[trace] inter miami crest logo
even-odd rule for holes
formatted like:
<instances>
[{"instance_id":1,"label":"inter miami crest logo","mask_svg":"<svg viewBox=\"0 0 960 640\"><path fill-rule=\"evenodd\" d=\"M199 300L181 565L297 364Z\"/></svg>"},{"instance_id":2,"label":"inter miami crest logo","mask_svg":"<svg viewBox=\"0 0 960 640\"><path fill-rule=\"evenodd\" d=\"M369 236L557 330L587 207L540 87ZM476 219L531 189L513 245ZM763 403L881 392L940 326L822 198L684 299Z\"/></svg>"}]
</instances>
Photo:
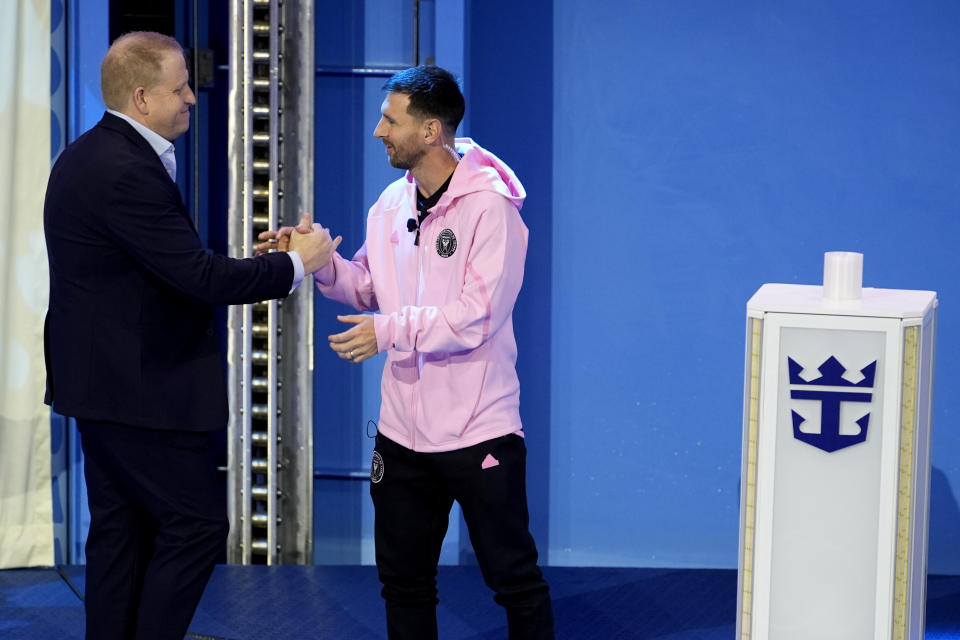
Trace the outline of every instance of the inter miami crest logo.
<instances>
[{"instance_id":1,"label":"inter miami crest logo","mask_svg":"<svg viewBox=\"0 0 960 640\"><path fill-rule=\"evenodd\" d=\"M451 229L447 228L441 231L438 236L436 242L436 248L438 255L444 258L447 258L453 255L457 247L457 241L455 235Z\"/></svg>"},{"instance_id":2,"label":"inter miami crest logo","mask_svg":"<svg viewBox=\"0 0 960 640\"><path fill-rule=\"evenodd\" d=\"M378 483L382 480L384 473L384 464L380 453L374 450L371 467L371 483Z\"/></svg>"},{"instance_id":3,"label":"inter miami crest logo","mask_svg":"<svg viewBox=\"0 0 960 640\"><path fill-rule=\"evenodd\" d=\"M795 411L791 410L794 436L795 438L829 453L866 441L870 413L866 413L855 422L860 428L859 434L840 435L840 407L843 402L870 403L872 399L877 360L860 370L861 380L855 383L843 377L847 370L835 357L831 356L818 367L820 377L807 381L800 377L804 367L788 357L790 397L795 400L818 400L821 404L821 433L806 433L799 429L805 418Z\"/></svg>"}]
</instances>

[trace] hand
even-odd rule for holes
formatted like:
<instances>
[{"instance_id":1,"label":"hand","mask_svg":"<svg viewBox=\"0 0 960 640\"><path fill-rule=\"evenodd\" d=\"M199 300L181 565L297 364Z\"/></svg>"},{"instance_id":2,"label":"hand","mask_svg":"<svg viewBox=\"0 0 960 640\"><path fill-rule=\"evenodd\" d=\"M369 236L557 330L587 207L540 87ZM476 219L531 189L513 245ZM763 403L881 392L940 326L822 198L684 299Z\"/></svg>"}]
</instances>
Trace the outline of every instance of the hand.
<instances>
[{"instance_id":1,"label":"hand","mask_svg":"<svg viewBox=\"0 0 960 640\"><path fill-rule=\"evenodd\" d=\"M348 360L354 363L359 363L378 354L378 348L373 315L355 315L337 316L337 320L343 323L355 325L347 331L337 334L328 336L331 349L337 353L340 358Z\"/></svg>"},{"instance_id":2,"label":"hand","mask_svg":"<svg viewBox=\"0 0 960 640\"><path fill-rule=\"evenodd\" d=\"M275 231L264 231L259 234L258 238L261 242L255 246L258 253L265 253L275 249L282 252L288 251L291 233L295 229L301 233L308 233L312 232L310 214L305 212L301 217L300 224L296 227L282 227Z\"/></svg>"},{"instance_id":3,"label":"hand","mask_svg":"<svg viewBox=\"0 0 960 640\"><path fill-rule=\"evenodd\" d=\"M257 254L266 253L273 250L283 251L287 251L288 249L290 235L295 227L282 227L275 231L265 231L260 233L257 237L261 242L255 246Z\"/></svg>"},{"instance_id":4,"label":"hand","mask_svg":"<svg viewBox=\"0 0 960 640\"><path fill-rule=\"evenodd\" d=\"M329 230L314 222L312 231L308 233L301 233L298 228L297 232L290 235L289 246L289 251L297 251L303 261L305 273L312 273L322 268L328 264L342 241L341 235L332 240Z\"/></svg>"}]
</instances>

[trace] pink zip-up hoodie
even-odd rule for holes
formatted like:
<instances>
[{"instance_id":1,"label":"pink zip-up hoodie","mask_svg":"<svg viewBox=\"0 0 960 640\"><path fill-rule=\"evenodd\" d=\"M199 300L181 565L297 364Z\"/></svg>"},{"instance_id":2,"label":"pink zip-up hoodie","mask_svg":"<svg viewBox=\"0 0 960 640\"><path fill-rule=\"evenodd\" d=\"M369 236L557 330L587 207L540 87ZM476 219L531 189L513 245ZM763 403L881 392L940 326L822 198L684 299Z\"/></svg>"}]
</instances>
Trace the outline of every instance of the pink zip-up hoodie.
<instances>
[{"instance_id":1,"label":"pink zip-up hoodie","mask_svg":"<svg viewBox=\"0 0 960 640\"><path fill-rule=\"evenodd\" d=\"M522 283L528 231L519 214L526 194L522 184L506 164L468 138L459 138L455 143L462 158L445 193L421 224L419 246L414 245L415 232L408 231L408 220L416 217L416 186L410 173L388 186L368 213L365 243L349 261L336 254L330 264L314 274L317 287L325 296L364 311L379 311L374 318L379 351L388 351L382 378L379 432L404 447L425 453L462 449L509 433L523 434L519 414L519 383L515 367L517 352L512 323L512 311Z\"/></svg>"}]
</instances>

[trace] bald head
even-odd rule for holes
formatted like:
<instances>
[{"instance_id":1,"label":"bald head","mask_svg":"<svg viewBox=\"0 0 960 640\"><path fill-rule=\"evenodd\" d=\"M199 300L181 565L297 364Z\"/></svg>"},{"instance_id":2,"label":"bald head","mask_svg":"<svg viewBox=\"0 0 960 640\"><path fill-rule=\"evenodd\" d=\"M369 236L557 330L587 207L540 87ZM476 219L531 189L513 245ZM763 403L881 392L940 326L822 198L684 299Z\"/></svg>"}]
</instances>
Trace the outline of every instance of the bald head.
<instances>
[{"instance_id":1,"label":"bald head","mask_svg":"<svg viewBox=\"0 0 960 640\"><path fill-rule=\"evenodd\" d=\"M101 89L105 105L109 108L121 112L126 111L137 87L152 88L161 80L164 59L173 53L183 56L182 47L176 40L168 36L153 32L131 32L116 39L109 49L101 65Z\"/></svg>"}]
</instances>

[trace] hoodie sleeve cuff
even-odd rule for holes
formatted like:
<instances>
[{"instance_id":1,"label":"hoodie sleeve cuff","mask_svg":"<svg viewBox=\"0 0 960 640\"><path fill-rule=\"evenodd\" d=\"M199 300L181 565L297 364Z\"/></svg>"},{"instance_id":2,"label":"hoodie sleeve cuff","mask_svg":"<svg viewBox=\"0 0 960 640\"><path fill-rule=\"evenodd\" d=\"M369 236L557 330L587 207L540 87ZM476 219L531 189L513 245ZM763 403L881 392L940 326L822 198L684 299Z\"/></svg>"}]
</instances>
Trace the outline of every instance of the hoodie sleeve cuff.
<instances>
[{"instance_id":1,"label":"hoodie sleeve cuff","mask_svg":"<svg viewBox=\"0 0 960 640\"><path fill-rule=\"evenodd\" d=\"M332 258L328 263L313 273L313 275L315 282L323 286L330 286L334 283L336 275Z\"/></svg>"},{"instance_id":2,"label":"hoodie sleeve cuff","mask_svg":"<svg viewBox=\"0 0 960 640\"><path fill-rule=\"evenodd\" d=\"M392 330L393 324L393 320L392 316L377 313L373 315L374 321L374 326L377 342L378 354L393 347Z\"/></svg>"}]
</instances>

